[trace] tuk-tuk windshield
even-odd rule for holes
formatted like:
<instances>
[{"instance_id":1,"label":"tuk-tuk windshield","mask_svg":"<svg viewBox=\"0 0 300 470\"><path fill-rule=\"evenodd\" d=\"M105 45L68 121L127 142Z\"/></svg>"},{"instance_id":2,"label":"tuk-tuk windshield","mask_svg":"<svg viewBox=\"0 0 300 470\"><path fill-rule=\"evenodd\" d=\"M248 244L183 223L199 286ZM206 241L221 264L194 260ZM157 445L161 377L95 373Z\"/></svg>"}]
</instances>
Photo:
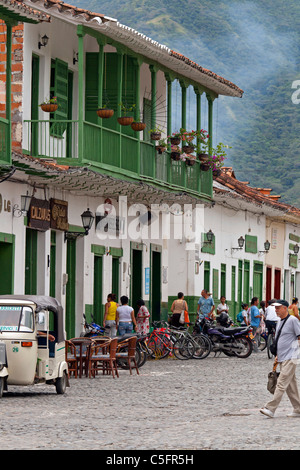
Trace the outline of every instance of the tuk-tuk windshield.
<instances>
[{"instance_id":1,"label":"tuk-tuk windshield","mask_svg":"<svg viewBox=\"0 0 300 470\"><path fill-rule=\"evenodd\" d=\"M34 332L34 322L33 311L31 307L25 306L5 306L1 305L0 308L0 330L3 332Z\"/></svg>"}]
</instances>

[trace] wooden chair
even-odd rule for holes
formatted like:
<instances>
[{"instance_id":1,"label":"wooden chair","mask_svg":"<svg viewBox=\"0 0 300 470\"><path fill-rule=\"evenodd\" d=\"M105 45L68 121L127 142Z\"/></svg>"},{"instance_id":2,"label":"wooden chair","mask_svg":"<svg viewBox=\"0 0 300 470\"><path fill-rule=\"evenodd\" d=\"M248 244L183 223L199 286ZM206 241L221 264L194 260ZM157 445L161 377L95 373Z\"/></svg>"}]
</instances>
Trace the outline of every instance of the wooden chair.
<instances>
[{"instance_id":1,"label":"wooden chair","mask_svg":"<svg viewBox=\"0 0 300 470\"><path fill-rule=\"evenodd\" d=\"M88 376L88 372L90 352L93 342L91 338L85 337L78 337L76 338L71 338L70 341L75 345L76 349L76 350L78 373L80 379L85 371L85 376Z\"/></svg>"},{"instance_id":2,"label":"wooden chair","mask_svg":"<svg viewBox=\"0 0 300 470\"><path fill-rule=\"evenodd\" d=\"M138 337L134 336L124 341L119 343L118 352L117 350L116 357L118 359L127 362L130 373L132 376L132 368L136 369L138 376L139 372L137 364L135 355L136 353L136 346L137 338Z\"/></svg>"},{"instance_id":3,"label":"wooden chair","mask_svg":"<svg viewBox=\"0 0 300 470\"><path fill-rule=\"evenodd\" d=\"M74 373L75 378L77 378L78 374L78 359L76 353L76 347L71 341L67 340L65 342L65 359L68 365L68 375L70 378L70 373Z\"/></svg>"},{"instance_id":4,"label":"wooden chair","mask_svg":"<svg viewBox=\"0 0 300 470\"><path fill-rule=\"evenodd\" d=\"M111 373L114 378L119 376L116 360L117 338L114 338L101 344L92 344L89 365L89 377L95 377L98 371L102 370L103 374L107 373Z\"/></svg>"}]
</instances>

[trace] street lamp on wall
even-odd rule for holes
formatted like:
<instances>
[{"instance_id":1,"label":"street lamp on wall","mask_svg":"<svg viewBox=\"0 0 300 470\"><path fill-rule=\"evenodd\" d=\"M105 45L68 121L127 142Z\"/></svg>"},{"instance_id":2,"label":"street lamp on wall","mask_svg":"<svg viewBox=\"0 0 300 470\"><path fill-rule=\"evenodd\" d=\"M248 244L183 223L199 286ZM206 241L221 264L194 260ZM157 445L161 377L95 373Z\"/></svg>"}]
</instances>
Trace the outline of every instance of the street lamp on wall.
<instances>
[{"instance_id":1,"label":"street lamp on wall","mask_svg":"<svg viewBox=\"0 0 300 470\"><path fill-rule=\"evenodd\" d=\"M299 252L299 246L297 243L296 246L295 244L293 248L294 254L298 254Z\"/></svg>"},{"instance_id":2,"label":"street lamp on wall","mask_svg":"<svg viewBox=\"0 0 300 470\"><path fill-rule=\"evenodd\" d=\"M48 37L46 34L40 39L42 40L38 42L38 48L41 49L41 47L46 47L48 43L49 38Z\"/></svg>"},{"instance_id":3,"label":"street lamp on wall","mask_svg":"<svg viewBox=\"0 0 300 470\"><path fill-rule=\"evenodd\" d=\"M69 232L65 232L64 240L73 240L79 237L87 236L93 224L94 219L94 215L92 213L89 209L89 208L81 214L82 224L84 231L73 232L71 231Z\"/></svg>"},{"instance_id":4,"label":"street lamp on wall","mask_svg":"<svg viewBox=\"0 0 300 470\"><path fill-rule=\"evenodd\" d=\"M21 215L26 216L29 210L32 197L33 196L28 195L28 191L26 195L21 195L21 204L20 208L16 203L13 207L13 216L16 217L20 217Z\"/></svg>"},{"instance_id":5,"label":"street lamp on wall","mask_svg":"<svg viewBox=\"0 0 300 470\"><path fill-rule=\"evenodd\" d=\"M204 245L208 245L212 244L212 243L214 239L214 234L211 229L209 231L205 233L205 239L202 243L202 247Z\"/></svg>"},{"instance_id":6,"label":"street lamp on wall","mask_svg":"<svg viewBox=\"0 0 300 470\"><path fill-rule=\"evenodd\" d=\"M245 239L241 236L240 238L239 236L238 243L238 247L231 248L231 252L238 251L238 250L242 250L244 245Z\"/></svg>"},{"instance_id":7,"label":"street lamp on wall","mask_svg":"<svg viewBox=\"0 0 300 470\"><path fill-rule=\"evenodd\" d=\"M261 253L268 253L270 249L270 243L267 239L266 242L264 244L264 250L259 251L259 255Z\"/></svg>"}]
</instances>

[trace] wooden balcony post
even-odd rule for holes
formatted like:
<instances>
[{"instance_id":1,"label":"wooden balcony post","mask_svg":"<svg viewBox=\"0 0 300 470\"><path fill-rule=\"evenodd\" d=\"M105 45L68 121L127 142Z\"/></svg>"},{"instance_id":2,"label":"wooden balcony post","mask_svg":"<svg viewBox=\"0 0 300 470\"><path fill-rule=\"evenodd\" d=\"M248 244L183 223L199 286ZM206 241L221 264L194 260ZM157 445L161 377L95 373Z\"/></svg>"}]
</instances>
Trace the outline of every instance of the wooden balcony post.
<instances>
[{"instance_id":1,"label":"wooden balcony post","mask_svg":"<svg viewBox=\"0 0 300 470\"><path fill-rule=\"evenodd\" d=\"M84 86L84 36L85 34L81 25L77 26L78 46L78 158L80 162L83 158L84 152L84 106L84 99L85 95Z\"/></svg>"},{"instance_id":2,"label":"wooden balcony post","mask_svg":"<svg viewBox=\"0 0 300 470\"><path fill-rule=\"evenodd\" d=\"M182 105L182 114L181 127L184 129L186 129L187 122L186 119L187 97L187 91L188 85L185 81L181 80L180 79L180 83L182 94L182 101L181 99Z\"/></svg>"},{"instance_id":3,"label":"wooden balcony post","mask_svg":"<svg viewBox=\"0 0 300 470\"><path fill-rule=\"evenodd\" d=\"M214 99L215 98L211 97L207 92L206 95L208 103L208 124L209 144L209 153L211 154L212 149L213 145L213 103Z\"/></svg>"},{"instance_id":4,"label":"wooden balcony post","mask_svg":"<svg viewBox=\"0 0 300 470\"><path fill-rule=\"evenodd\" d=\"M150 65L149 68L151 72L151 127L153 130L156 126L156 105L157 85L157 75L158 67L154 65Z\"/></svg>"}]
</instances>

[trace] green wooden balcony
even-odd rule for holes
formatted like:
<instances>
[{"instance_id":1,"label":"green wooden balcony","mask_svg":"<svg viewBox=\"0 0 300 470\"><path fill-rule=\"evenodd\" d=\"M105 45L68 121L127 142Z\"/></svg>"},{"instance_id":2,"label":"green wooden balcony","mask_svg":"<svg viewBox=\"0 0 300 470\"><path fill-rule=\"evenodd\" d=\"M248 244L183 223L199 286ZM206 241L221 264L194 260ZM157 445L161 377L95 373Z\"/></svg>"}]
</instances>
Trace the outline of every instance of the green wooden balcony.
<instances>
[{"instance_id":1,"label":"green wooden balcony","mask_svg":"<svg viewBox=\"0 0 300 470\"><path fill-rule=\"evenodd\" d=\"M159 188L166 190L186 193L209 200L212 198L212 171L201 171L198 159L193 166L189 166L183 161L173 161L168 152L158 154L153 143L144 142L137 137L133 137L83 120L83 141L81 146L79 142L79 121L33 121L25 120L23 126L23 152L35 157L55 159L58 163L76 166L90 164L98 171L121 179L133 181L144 181Z\"/></svg>"},{"instance_id":2,"label":"green wooden balcony","mask_svg":"<svg viewBox=\"0 0 300 470\"><path fill-rule=\"evenodd\" d=\"M3 165L10 165L11 163L11 158L10 137L10 125L8 120L0 117L0 164Z\"/></svg>"}]
</instances>

